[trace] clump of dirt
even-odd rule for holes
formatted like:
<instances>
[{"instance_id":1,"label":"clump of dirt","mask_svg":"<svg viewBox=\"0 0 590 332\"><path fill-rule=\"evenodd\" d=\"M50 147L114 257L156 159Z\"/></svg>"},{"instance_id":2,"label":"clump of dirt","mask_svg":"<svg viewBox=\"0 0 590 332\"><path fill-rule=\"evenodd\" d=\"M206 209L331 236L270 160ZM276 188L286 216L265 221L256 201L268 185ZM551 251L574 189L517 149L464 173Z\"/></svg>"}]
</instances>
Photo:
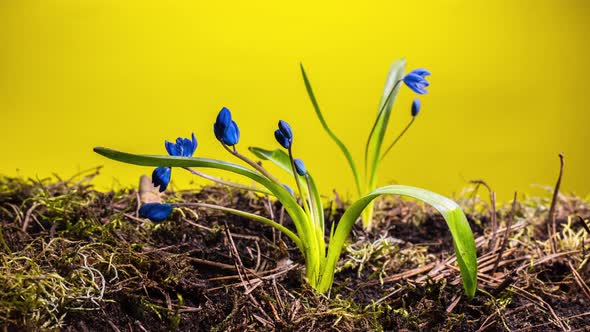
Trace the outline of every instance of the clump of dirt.
<instances>
[{"instance_id":1,"label":"clump of dirt","mask_svg":"<svg viewBox=\"0 0 590 332\"><path fill-rule=\"evenodd\" d=\"M6 330L126 331L205 331L416 330L470 331L477 330L553 330L582 329L590 323L590 300L588 256L590 236L581 223L590 217L589 202L574 196L560 196L557 212L557 231L553 246L546 233L548 199L530 198L500 207L495 215L499 225L493 235L489 204L477 197L458 200L466 211L476 237L479 262L479 291L471 301L465 298L455 262L451 236L442 217L425 205L393 197L383 199L376 204L376 227L368 232L356 226L340 261L333 288L328 296L318 295L302 281L303 259L292 242L285 236L269 227L238 217L217 212L182 207L167 221L155 224L138 217L138 194L134 189L101 193L90 186L93 173L79 179L29 180L0 177L0 325ZM206 187L197 191L175 192L166 197L167 201L203 202L223 205L266 216L290 227L291 221L279 204L264 197L219 187ZM326 212L328 226L337 221L344 209L331 204Z\"/></svg>"}]
</instances>

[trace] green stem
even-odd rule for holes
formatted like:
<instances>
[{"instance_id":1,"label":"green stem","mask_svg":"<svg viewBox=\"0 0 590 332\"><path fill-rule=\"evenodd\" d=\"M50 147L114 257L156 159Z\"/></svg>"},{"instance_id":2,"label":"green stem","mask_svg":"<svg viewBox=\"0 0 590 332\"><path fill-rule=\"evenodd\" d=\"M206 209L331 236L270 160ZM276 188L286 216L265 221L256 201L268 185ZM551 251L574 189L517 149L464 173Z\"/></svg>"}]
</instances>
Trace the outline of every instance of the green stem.
<instances>
[{"instance_id":1,"label":"green stem","mask_svg":"<svg viewBox=\"0 0 590 332\"><path fill-rule=\"evenodd\" d=\"M248 164L249 165L258 171L272 181L277 184L282 184L276 178L260 165L252 160L243 155L238 152L235 146L233 146L233 150L229 149L230 148L226 145L222 143L223 147L229 152Z\"/></svg>"},{"instance_id":2,"label":"green stem","mask_svg":"<svg viewBox=\"0 0 590 332\"><path fill-rule=\"evenodd\" d=\"M384 159L387 154L394 146L407 131L411 126L414 122L416 118L414 115L407 125L402 131L391 144L386 150L383 154L380 160L380 162Z\"/></svg>"}]
</instances>

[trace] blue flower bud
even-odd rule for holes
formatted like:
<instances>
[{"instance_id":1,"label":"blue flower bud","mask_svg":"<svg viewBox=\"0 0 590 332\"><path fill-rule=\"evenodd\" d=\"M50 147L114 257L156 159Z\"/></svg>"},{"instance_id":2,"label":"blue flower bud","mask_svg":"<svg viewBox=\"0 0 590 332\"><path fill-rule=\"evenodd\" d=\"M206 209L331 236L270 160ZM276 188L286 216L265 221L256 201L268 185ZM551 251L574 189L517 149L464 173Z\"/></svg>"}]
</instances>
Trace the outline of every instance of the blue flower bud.
<instances>
[{"instance_id":1,"label":"blue flower bud","mask_svg":"<svg viewBox=\"0 0 590 332\"><path fill-rule=\"evenodd\" d=\"M294 197L295 197L295 193L288 185L284 184L283 183L283 187Z\"/></svg>"},{"instance_id":2,"label":"blue flower bud","mask_svg":"<svg viewBox=\"0 0 590 332\"><path fill-rule=\"evenodd\" d=\"M277 129L274 133L276 139L278 143L286 149L289 149L291 145L291 140L290 140L284 136L280 129Z\"/></svg>"},{"instance_id":3,"label":"blue flower bud","mask_svg":"<svg viewBox=\"0 0 590 332\"><path fill-rule=\"evenodd\" d=\"M293 134L290 125L286 122L282 120L280 120L278 124L278 127L281 132L287 139L292 140L293 138Z\"/></svg>"},{"instance_id":4,"label":"blue flower bud","mask_svg":"<svg viewBox=\"0 0 590 332\"><path fill-rule=\"evenodd\" d=\"M417 116L419 112L421 107L421 103L419 99L417 98L415 98L412 103L411 110L411 114L413 117Z\"/></svg>"},{"instance_id":5,"label":"blue flower bud","mask_svg":"<svg viewBox=\"0 0 590 332\"><path fill-rule=\"evenodd\" d=\"M307 174L307 171L303 162L301 159L295 159L294 162L296 172L300 175L303 176Z\"/></svg>"},{"instance_id":6,"label":"blue flower bud","mask_svg":"<svg viewBox=\"0 0 590 332\"><path fill-rule=\"evenodd\" d=\"M217 139L224 144L231 146L236 145L239 141L240 136L240 132L236 122L232 120L231 113L226 107L223 107L221 111L220 111L214 124L214 132Z\"/></svg>"},{"instance_id":7,"label":"blue flower bud","mask_svg":"<svg viewBox=\"0 0 590 332\"><path fill-rule=\"evenodd\" d=\"M170 156L192 157L196 149L198 144L194 134L192 132L191 139L179 137L176 139L176 143L168 142L170 141L165 141L165 147Z\"/></svg>"},{"instance_id":8,"label":"blue flower bud","mask_svg":"<svg viewBox=\"0 0 590 332\"><path fill-rule=\"evenodd\" d=\"M159 191L161 192L165 191L170 181L171 177L171 168L169 167L158 167L153 171L152 176L152 182L155 187L159 187Z\"/></svg>"},{"instance_id":9,"label":"blue flower bud","mask_svg":"<svg viewBox=\"0 0 590 332\"><path fill-rule=\"evenodd\" d=\"M423 77L430 75L430 72L425 69L416 69L407 74L403 79L404 83L413 91L418 94L424 94L428 93L428 91L424 89L430 85L428 81Z\"/></svg>"},{"instance_id":10,"label":"blue flower bud","mask_svg":"<svg viewBox=\"0 0 590 332\"><path fill-rule=\"evenodd\" d=\"M147 203L143 204L139 210L139 214L141 217L150 219L153 222L160 222L164 220L172 213L173 207L171 204L155 203Z\"/></svg>"}]
</instances>

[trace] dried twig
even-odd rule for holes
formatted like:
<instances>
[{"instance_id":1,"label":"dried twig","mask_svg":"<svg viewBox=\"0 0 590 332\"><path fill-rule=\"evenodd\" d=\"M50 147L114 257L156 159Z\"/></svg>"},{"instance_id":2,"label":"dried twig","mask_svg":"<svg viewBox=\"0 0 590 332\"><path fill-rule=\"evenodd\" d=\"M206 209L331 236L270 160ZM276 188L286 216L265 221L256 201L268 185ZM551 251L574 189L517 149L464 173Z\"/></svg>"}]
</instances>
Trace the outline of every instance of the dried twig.
<instances>
[{"instance_id":1,"label":"dried twig","mask_svg":"<svg viewBox=\"0 0 590 332\"><path fill-rule=\"evenodd\" d=\"M497 259L491 272L492 276L495 273L499 263L502 257L502 253L505 249L509 240L511 228L511 226L514 220L516 210L517 196L517 192L515 192L509 217L507 221L506 229L502 243L502 244L499 251L497 255Z\"/></svg>"},{"instance_id":2,"label":"dried twig","mask_svg":"<svg viewBox=\"0 0 590 332\"><path fill-rule=\"evenodd\" d=\"M473 180L470 182L477 185L481 185L485 186L488 191L490 197L491 211L491 216L492 236L488 244L489 251L494 252L497 246L496 242L496 238L498 229L496 209L496 194L486 182L482 180Z\"/></svg>"},{"instance_id":3,"label":"dried twig","mask_svg":"<svg viewBox=\"0 0 590 332\"><path fill-rule=\"evenodd\" d=\"M564 164L564 154L560 152L559 156L560 160L560 169L559 174L554 190L550 207L548 216L546 221L548 237L550 241L552 253L556 253L557 251L556 235L557 233L555 219L555 210L556 206L563 174Z\"/></svg>"}]
</instances>

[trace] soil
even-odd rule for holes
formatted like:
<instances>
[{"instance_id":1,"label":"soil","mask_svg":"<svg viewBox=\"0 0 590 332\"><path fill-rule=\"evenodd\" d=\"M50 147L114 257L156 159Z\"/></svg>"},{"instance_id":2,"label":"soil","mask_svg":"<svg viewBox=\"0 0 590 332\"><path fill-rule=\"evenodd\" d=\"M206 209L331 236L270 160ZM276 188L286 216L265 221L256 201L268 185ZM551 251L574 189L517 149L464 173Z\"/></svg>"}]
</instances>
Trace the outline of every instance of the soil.
<instances>
[{"instance_id":1,"label":"soil","mask_svg":"<svg viewBox=\"0 0 590 332\"><path fill-rule=\"evenodd\" d=\"M476 237L480 270L479 291L471 301L464 296L454 256L451 237L443 218L427 206L393 197L383 199L376 204L376 227L368 233L359 226L353 230L348 248L342 255L334 285L329 295L319 295L307 287L302 279L303 260L293 243L271 228L249 220L212 211L183 208L166 221L156 224L137 217L138 193L134 190L98 192L90 185L91 175L81 181L65 180L29 180L0 177L0 323L5 331L40 330L85 331L380 331L517 331L590 330L590 269L587 265L590 236L581 223L590 217L589 202L575 196L561 196L557 205L557 231L553 247L546 231L548 200L539 198L519 199L513 211L509 203L497 210L498 230L493 232L489 204L479 198L457 199L465 209ZM166 201L202 202L218 204L260 214L290 225L290 220L278 203L259 196L218 187L206 187L197 191L175 192L165 197ZM333 202L326 212L328 226L337 221L343 210L340 202ZM507 233L506 225L511 219L511 227Z\"/></svg>"}]
</instances>

